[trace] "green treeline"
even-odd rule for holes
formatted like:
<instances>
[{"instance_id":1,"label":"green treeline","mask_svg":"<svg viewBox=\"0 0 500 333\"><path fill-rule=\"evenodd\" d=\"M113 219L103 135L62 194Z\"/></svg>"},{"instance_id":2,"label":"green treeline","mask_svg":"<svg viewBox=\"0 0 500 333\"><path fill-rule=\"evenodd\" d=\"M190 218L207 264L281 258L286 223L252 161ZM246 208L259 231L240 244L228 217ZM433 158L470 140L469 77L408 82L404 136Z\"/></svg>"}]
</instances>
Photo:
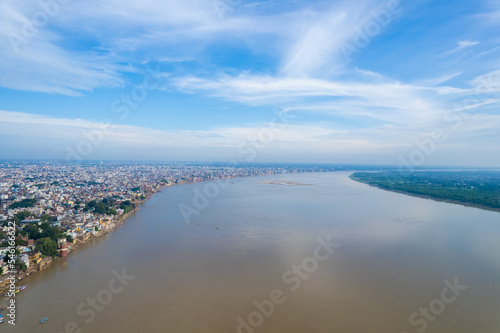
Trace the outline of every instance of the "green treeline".
<instances>
[{"instance_id":1,"label":"green treeline","mask_svg":"<svg viewBox=\"0 0 500 333\"><path fill-rule=\"evenodd\" d=\"M393 171L387 171L383 172L357 172L351 175L351 179L384 189L404 192L404 193L427 196L437 199L444 200L449 200L496 209L500 209L500 172L492 171L407 171L400 172Z\"/></svg>"},{"instance_id":2,"label":"green treeline","mask_svg":"<svg viewBox=\"0 0 500 333\"><path fill-rule=\"evenodd\" d=\"M111 198L101 200L103 201L98 202L95 200L89 201L83 211L89 211L101 214L116 215L117 213L116 208L117 204L115 200ZM123 202L119 206L120 209L123 209L125 214L135 209L135 205L128 200Z\"/></svg>"},{"instance_id":3,"label":"green treeline","mask_svg":"<svg viewBox=\"0 0 500 333\"><path fill-rule=\"evenodd\" d=\"M21 201L12 203L9 207L9 209L23 208L27 208L35 206L33 205L38 201L35 199L24 199Z\"/></svg>"}]
</instances>

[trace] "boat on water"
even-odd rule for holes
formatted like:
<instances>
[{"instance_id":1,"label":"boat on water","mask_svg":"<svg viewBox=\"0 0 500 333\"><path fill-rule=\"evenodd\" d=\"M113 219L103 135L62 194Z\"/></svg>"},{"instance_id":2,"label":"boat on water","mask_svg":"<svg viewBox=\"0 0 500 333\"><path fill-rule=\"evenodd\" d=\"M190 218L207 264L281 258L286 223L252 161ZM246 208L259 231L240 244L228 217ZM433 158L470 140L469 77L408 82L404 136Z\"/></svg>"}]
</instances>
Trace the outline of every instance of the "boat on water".
<instances>
[{"instance_id":1,"label":"boat on water","mask_svg":"<svg viewBox=\"0 0 500 333\"><path fill-rule=\"evenodd\" d=\"M24 286L19 287L19 291L22 291L26 289L27 287L27 285L22 285Z\"/></svg>"},{"instance_id":2,"label":"boat on water","mask_svg":"<svg viewBox=\"0 0 500 333\"><path fill-rule=\"evenodd\" d=\"M48 322L48 318L44 318L39 322L42 324L46 322L47 320Z\"/></svg>"}]
</instances>

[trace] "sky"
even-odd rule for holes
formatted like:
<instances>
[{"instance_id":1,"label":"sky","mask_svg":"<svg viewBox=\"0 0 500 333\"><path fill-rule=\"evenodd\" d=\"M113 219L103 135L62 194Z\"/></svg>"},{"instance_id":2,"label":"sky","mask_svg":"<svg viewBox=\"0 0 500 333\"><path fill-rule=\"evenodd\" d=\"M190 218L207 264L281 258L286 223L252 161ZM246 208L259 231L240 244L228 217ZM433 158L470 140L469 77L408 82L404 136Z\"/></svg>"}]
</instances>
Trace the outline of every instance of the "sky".
<instances>
[{"instance_id":1,"label":"sky","mask_svg":"<svg viewBox=\"0 0 500 333\"><path fill-rule=\"evenodd\" d=\"M498 167L500 163L500 0L379 1L223 0L152 0L142 1L96 0L0 0L0 159L225 161L252 162L342 163L416 166L453 166Z\"/></svg>"}]
</instances>

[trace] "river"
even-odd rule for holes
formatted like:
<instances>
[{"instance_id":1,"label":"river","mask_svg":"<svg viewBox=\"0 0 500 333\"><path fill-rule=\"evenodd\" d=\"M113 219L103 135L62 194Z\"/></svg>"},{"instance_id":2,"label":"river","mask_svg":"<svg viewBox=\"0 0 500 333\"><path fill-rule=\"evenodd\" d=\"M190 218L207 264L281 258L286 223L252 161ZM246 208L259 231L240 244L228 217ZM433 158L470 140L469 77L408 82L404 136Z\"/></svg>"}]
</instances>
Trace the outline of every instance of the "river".
<instances>
[{"instance_id":1,"label":"river","mask_svg":"<svg viewBox=\"0 0 500 333\"><path fill-rule=\"evenodd\" d=\"M346 172L335 172L242 178L219 182L203 182L169 187L154 196L114 232L73 252L66 259L57 259L51 267L24 280L29 287L16 297L16 327L3 323L1 331L30 333L95 332L111 333L136 332L204 332L208 333L299 332L377 333L424 332L454 333L495 332L500 331L500 213L389 192L352 181ZM297 183L264 183L270 180L286 180ZM199 199L203 191L211 197L206 200ZM50 320L41 326L38 321L47 316Z\"/></svg>"}]
</instances>

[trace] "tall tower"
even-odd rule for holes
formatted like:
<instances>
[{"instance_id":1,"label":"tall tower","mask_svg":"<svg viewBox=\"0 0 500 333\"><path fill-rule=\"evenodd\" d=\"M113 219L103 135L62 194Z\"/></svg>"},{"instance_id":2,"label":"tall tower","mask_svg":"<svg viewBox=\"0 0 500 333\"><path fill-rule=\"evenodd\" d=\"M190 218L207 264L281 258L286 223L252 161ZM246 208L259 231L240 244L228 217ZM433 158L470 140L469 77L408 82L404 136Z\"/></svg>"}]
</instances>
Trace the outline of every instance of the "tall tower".
<instances>
[{"instance_id":1,"label":"tall tower","mask_svg":"<svg viewBox=\"0 0 500 333\"><path fill-rule=\"evenodd\" d=\"M60 256L62 257L66 257L68 252L66 251L68 251L67 247L67 243L66 239L64 239L60 241Z\"/></svg>"}]
</instances>

